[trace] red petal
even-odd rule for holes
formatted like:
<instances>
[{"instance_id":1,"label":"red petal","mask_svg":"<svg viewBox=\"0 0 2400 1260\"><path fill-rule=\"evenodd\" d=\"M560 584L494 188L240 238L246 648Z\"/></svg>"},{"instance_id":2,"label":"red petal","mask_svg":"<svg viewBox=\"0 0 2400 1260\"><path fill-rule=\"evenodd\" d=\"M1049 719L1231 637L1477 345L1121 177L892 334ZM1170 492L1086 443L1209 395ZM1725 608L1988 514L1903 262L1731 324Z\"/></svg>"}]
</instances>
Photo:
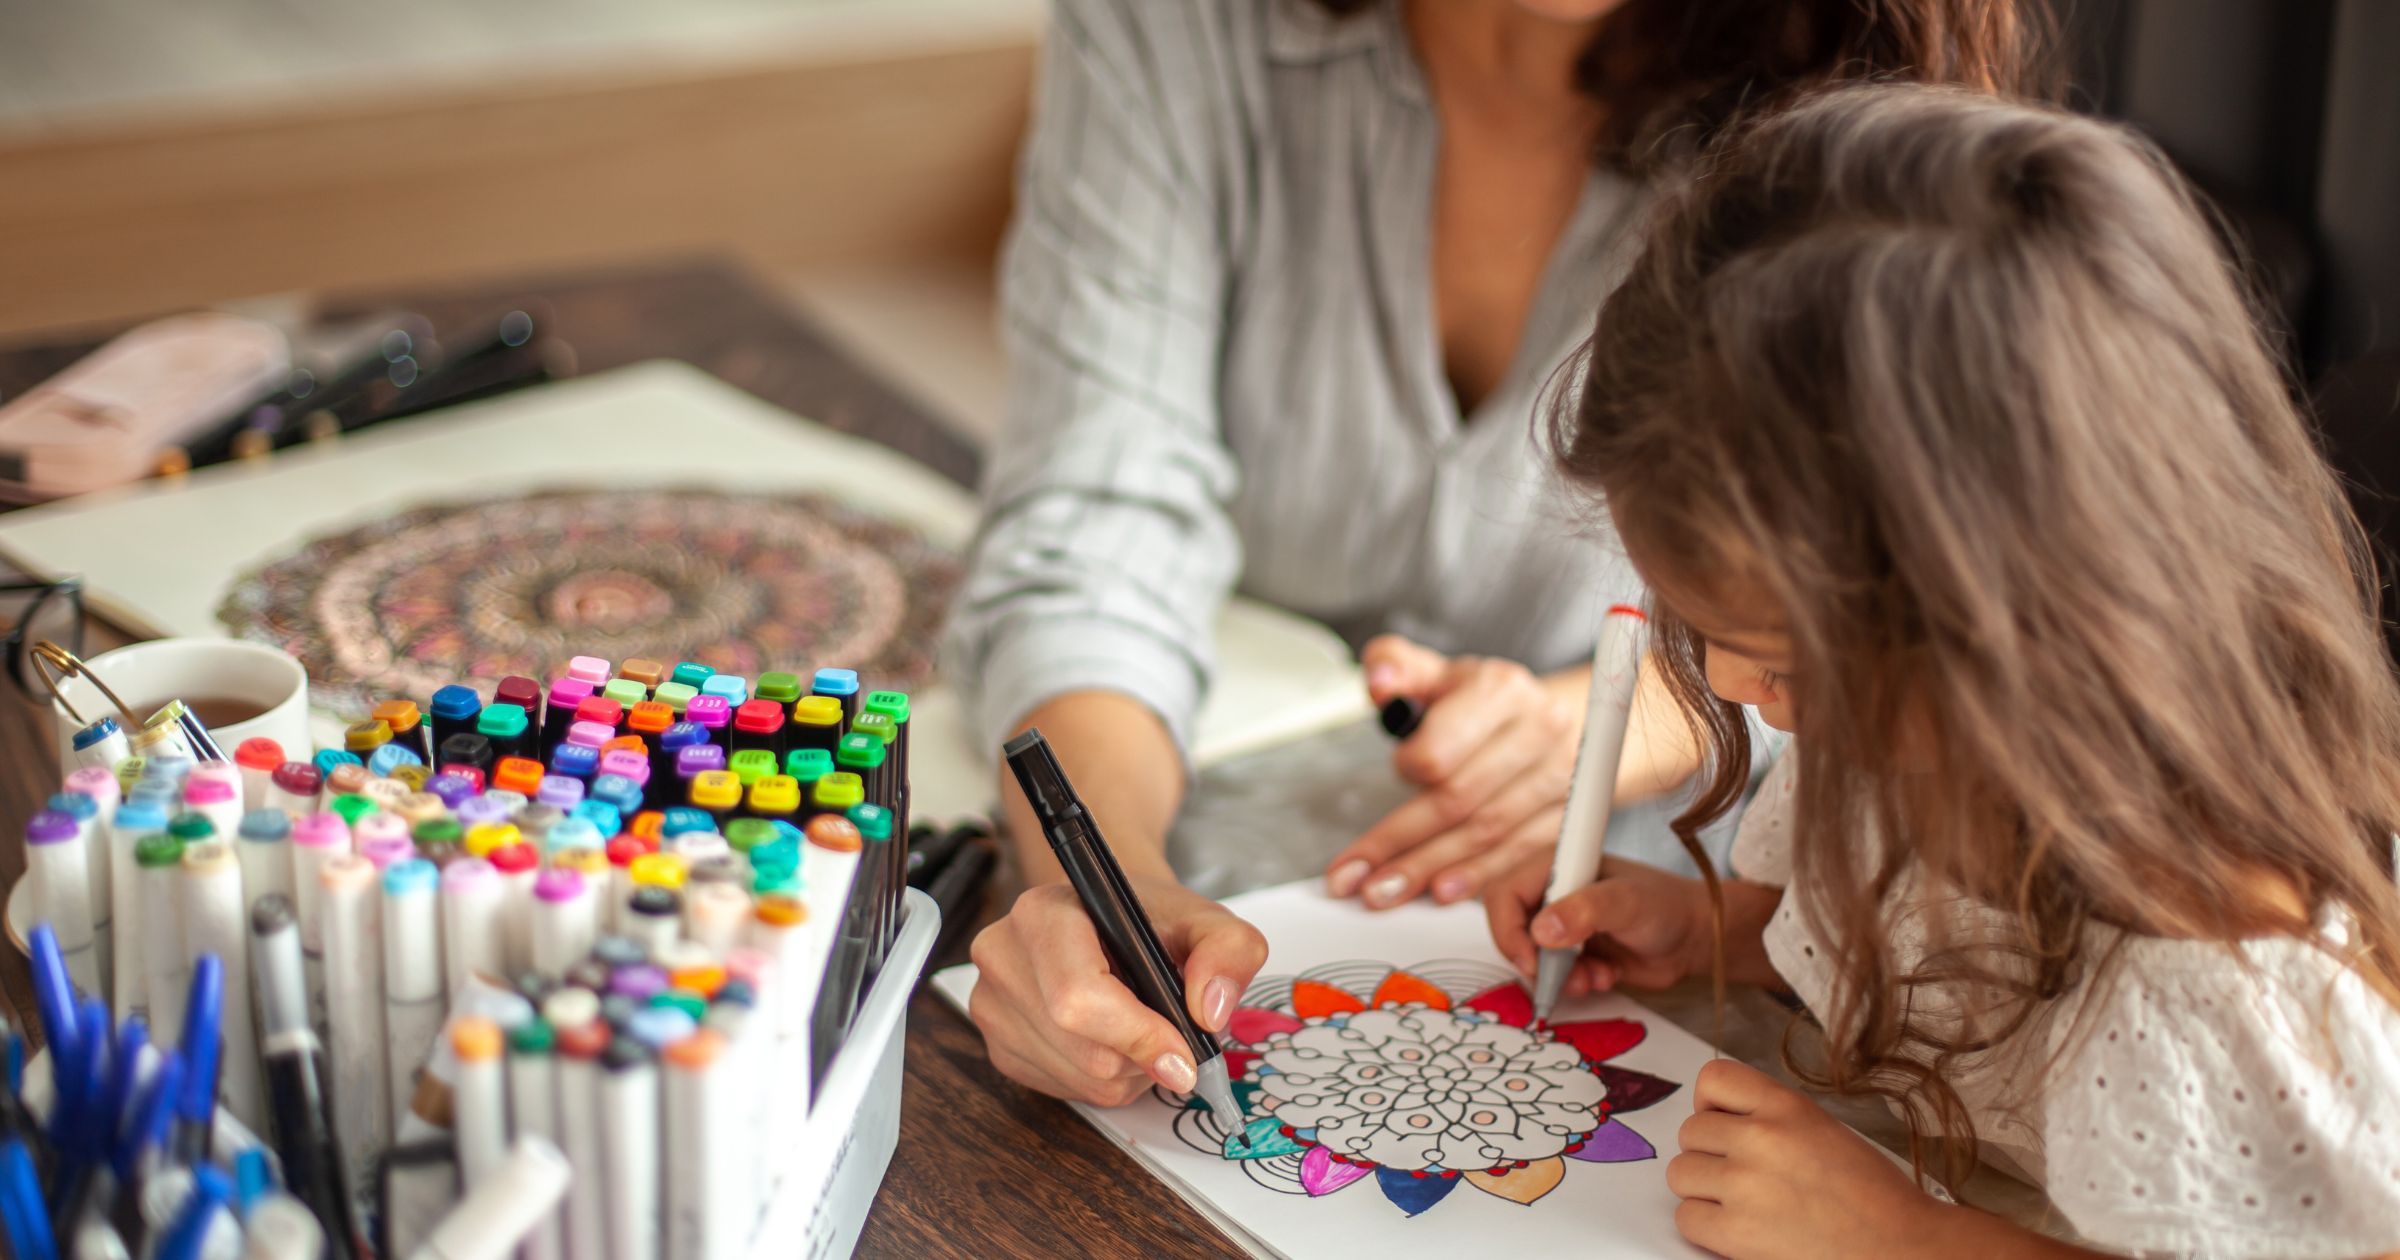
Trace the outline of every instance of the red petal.
<instances>
[{"instance_id":1,"label":"red petal","mask_svg":"<svg viewBox=\"0 0 2400 1260\"><path fill-rule=\"evenodd\" d=\"M1484 991L1462 1004L1463 1008L1487 1014L1506 1024L1518 1027L1528 1027L1533 1021L1534 1012L1530 995L1521 983L1509 982Z\"/></svg>"},{"instance_id":2,"label":"red petal","mask_svg":"<svg viewBox=\"0 0 2400 1260\"><path fill-rule=\"evenodd\" d=\"M1227 1034L1233 1041L1253 1045L1262 1044L1274 1035L1296 1031L1304 1026L1299 1020L1281 1012L1262 1008L1240 1007L1235 1010L1228 1021Z\"/></svg>"},{"instance_id":3,"label":"red petal","mask_svg":"<svg viewBox=\"0 0 2400 1260\"><path fill-rule=\"evenodd\" d=\"M1450 999L1447 993L1426 980L1401 970L1394 970L1380 984L1369 1003L1371 1007L1406 1004L1411 1002L1422 1003L1433 1009L1450 1010Z\"/></svg>"},{"instance_id":4,"label":"red petal","mask_svg":"<svg viewBox=\"0 0 2400 1260\"><path fill-rule=\"evenodd\" d=\"M1263 1056L1257 1053L1235 1049L1227 1049L1223 1052L1228 1074L1235 1080L1243 1079L1252 1065L1259 1061Z\"/></svg>"},{"instance_id":5,"label":"red petal","mask_svg":"<svg viewBox=\"0 0 2400 1260\"><path fill-rule=\"evenodd\" d=\"M1293 984L1292 1002L1294 1013L1301 1018L1353 1013L1366 1009L1365 1005L1354 995L1320 982L1300 980Z\"/></svg>"},{"instance_id":6,"label":"red petal","mask_svg":"<svg viewBox=\"0 0 2400 1260\"><path fill-rule=\"evenodd\" d=\"M1553 1025L1551 1030L1558 1040L1572 1044L1590 1061L1605 1061L1630 1050L1641 1043L1646 1036L1646 1026L1637 1021L1620 1019L1571 1022Z\"/></svg>"}]
</instances>

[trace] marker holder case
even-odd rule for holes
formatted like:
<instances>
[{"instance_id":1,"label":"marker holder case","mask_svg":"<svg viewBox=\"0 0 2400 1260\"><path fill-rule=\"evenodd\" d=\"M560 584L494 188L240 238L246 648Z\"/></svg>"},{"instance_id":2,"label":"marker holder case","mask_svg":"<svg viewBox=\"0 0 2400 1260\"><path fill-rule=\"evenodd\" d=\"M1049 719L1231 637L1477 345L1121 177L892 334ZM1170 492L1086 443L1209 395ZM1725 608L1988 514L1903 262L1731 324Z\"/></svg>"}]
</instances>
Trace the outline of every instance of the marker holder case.
<instances>
[{"instance_id":1,"label":"marker holder case","mask_svg":"<svg viewBox=\"0 0 2400 1260\"><path fill-rule=\"evenodd\" d=\"M752 1235L750 1260L772 1260L848 1256L855 1246L897 1146L900 1118L905 1020L908 1004L939 931L940 910L921 890L906 891L900 932L814 1102Z\"/></svg>"}]
</instances>

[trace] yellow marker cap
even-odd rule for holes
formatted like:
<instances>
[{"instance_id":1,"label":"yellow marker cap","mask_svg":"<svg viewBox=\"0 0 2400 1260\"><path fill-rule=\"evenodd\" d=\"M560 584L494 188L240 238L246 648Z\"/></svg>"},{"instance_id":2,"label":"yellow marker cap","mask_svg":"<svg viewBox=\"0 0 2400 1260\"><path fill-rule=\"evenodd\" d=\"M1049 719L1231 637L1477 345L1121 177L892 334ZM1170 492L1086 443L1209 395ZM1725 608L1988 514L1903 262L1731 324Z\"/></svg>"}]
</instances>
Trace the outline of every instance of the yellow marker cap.
<instances>
[{"instance_id":1,"label":"yellow marker cap","mask_svg":"<svg viewBox=\"0 0 2400 1260\"><path fill-rule=\"evenodd\" d=\"M742 800L742 785L738 776L729 770L707 770L695 775L691 782L690 795L691 803L703 809L726 810L738 807Z\"/></svg>"}]
</instances>

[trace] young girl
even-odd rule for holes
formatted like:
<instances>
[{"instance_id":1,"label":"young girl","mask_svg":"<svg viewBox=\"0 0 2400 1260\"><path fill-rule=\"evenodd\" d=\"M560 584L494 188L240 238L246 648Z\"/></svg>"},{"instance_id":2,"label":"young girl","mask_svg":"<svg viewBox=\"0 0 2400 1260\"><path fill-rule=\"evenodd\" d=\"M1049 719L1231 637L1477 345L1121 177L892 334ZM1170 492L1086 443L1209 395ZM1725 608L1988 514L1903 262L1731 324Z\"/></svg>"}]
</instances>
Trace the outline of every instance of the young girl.
<instances>
[{"instance_id":1,"label":"young girl","mask_svg":"<svg viewBox=\"0 0 2400 1260\"><path fill-rule=\"evenodd\" d=\"M2343 1258L2400 1252L2400 912L2391 865L2400 816L2400 692L2378 636L2363 542L2193 201L2153 149L2104 124L1934 89L1874 86L1827 94L1735 141L1663 210L1630 280L1608 301L1555 438L1569 480L1600 494L1656 602L1657 650L1713 749L1715 788L1678 826L1688 832L1730 803L1748 768L1739 704L1795 735L1744 821L1719 902L1702 884L1619 863L1593 888L1536 915L1547 859L1531 864L1487 902L1502 950L1529 967L1535 946L1585 945L1582 985L1658 985L1710 969L1720 929L1724 975L1792 990L1823 1032L1791 1044L1795 1072L1820 1088L1885 1095L1908 1119L1919 1158L1955 1178L1979 1152L2039 1182L2082 1244L2114 1252ZM2054 1256L2092 1253L1934 1199L1812 1103L1747 1067L1717 1062L1701 1075L1669 1174L1686 1237L1728 1256Z\"/></svg>"}]
</instances>

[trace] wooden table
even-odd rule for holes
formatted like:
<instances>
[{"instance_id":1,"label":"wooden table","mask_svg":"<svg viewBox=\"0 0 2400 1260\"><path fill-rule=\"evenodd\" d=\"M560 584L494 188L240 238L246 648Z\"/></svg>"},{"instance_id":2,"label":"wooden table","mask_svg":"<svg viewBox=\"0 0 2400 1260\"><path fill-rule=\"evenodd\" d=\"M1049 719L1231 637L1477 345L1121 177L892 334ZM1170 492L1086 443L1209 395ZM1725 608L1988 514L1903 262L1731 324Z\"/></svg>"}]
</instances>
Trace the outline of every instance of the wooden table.
<instances>
[{"instance_id":1,"label":"wooden table","mask_svg":"<svg viewBox=\"0 0 2400 1260\"><path fill-rule=\"evenodd\" d=\"M859 1245L859 1256L953 1257L1216 1256L1235 1252L1221 1233L1061 1104L1019 1088L990 1068L973 1027L923 989L912 1001L906 1040L906 1076L899 1147ZM974 449L853 360L780 300L725 264L705 260L422 293L362 293L332 303L341 307L401 306L424 312L440 330L468 324L530 297L548 302L559 334L575 347L581 370L594 371L660 357L680 358L786 409L891 447L962 483L972 483L980 461ZM57 784L54 741L47 715L0 683L0 826L12 838ZM94 343L0 347L0 398L11 397L78 357ZM0 950L0 992L13 1012L31 1011L30 979L20 956ZM24 870L21 842L0 842L0 878L12 883ZM968 934L961 932L936 966L963 960ZM95 625L93 651L125 638ZM1005 900L988 897L984 917Z\"/></svg>"}]
</instances>

